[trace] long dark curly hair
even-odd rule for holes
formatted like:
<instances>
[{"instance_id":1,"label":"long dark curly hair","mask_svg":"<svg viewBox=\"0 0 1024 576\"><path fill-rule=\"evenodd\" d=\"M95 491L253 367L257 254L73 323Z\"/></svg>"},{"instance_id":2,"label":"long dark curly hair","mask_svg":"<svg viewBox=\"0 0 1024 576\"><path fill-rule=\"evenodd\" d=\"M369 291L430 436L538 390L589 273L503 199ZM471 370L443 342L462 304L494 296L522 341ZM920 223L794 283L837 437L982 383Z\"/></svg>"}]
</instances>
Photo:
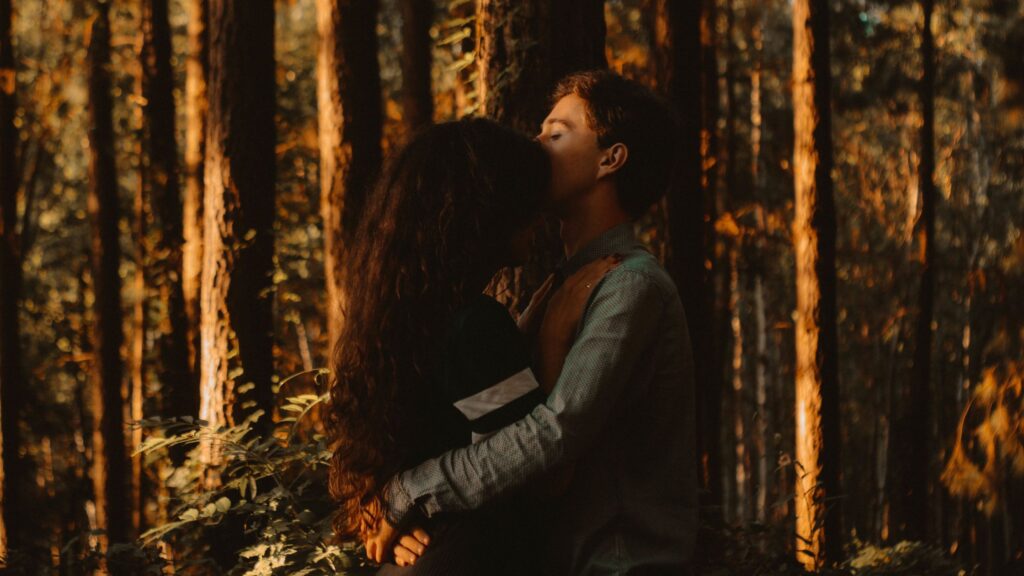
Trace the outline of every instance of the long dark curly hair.
<instances>
[{"instance_id":1,"label":"long dark curly hair","mask_svg":"<svg viewBox=\"0 0 1024 576\"><path fill-rule=\"evenodd\" d=\"M479 291L506 259L511 237L536 220L550 176L550 163L539 143L486 119L468 119L435 125L421 132L394 158L369 197L345 262L344 326L333 353L331 399L327 422L333 445L329 487L339 506L333 524L339 540L360 537L378 519L378 496L385 482L407 464L409 446L422 434L429 434L429 417L423 408L434 350L454 312Z\"/></svg>"}]
</instances>

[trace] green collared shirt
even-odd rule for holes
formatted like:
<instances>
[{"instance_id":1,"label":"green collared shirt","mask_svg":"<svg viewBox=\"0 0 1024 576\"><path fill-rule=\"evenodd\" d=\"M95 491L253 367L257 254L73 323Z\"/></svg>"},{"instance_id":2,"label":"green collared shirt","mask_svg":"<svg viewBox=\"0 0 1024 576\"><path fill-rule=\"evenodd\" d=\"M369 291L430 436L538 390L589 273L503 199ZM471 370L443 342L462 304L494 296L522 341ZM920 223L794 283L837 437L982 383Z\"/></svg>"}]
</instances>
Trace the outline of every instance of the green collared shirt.
<instances>
[{"instance_id":1,"label":"green collared shirt","mask_svg":"<svg viewBox=\"0 0 1024 576\"><path fill-rule=\"evenodd\" d=\"M611 254L621 254L625 259L596 286L553 392L526 417L469 446L455 449L399 474L387 486L388 517L397 521L416 506L425 515L470 510L517 491L561 463L572 462L576 469L567 492L547 506L548 514L542 523L548 545L545 562L553 575L627 574L645 567L682 567L690 561L696 529L697 491L693 365L689 334L678 292L667 273L635 237L631 222L607 231L564 264L563 273L568 276L590 261Z\"/></svg>"}]
</instances>

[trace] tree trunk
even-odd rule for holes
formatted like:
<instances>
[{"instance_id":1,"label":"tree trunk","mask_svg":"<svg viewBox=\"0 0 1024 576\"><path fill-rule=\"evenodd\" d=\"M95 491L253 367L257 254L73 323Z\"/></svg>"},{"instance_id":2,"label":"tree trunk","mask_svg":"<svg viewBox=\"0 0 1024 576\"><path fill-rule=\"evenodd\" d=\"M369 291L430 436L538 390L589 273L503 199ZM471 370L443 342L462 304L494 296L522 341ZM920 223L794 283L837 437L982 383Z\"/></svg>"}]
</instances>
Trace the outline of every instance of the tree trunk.
<instances>
[{"instance_id":1,"label":"tree trunk","mask_svg":"<svg viewBox=\"0 0 1024 576\"><path fill-rule=\"evenodd\" d=\"M763 13L759 12L752 31L751 112L751 186L756 204L755 211L756 224L754 245L755 263L752 268L755 327L756 332L754 378L756 410L757 415L753 427L753 442L757 464L757 479L755 497L755 520L762 524L767 521L768 459L766 438L769 419L767 412L767 328L764 291L765 253L764 249L765 223L765 211L762 201L762 188L760 164L762 129L761 86Z\"/></svg>"},{"instance_id":2,"label":"tree trunk","mask_svg":"<svg viewBox=\"0 0 1024 576\"><path fill-rule=\"evenodd\" d=\"M934 133L935 112L934 93L935 64L934 59L934 42L931 24L934 0L923 0L923 27L921 45L923 72L920 87L920 97L922 109L921 144L921 157L919 165L919 181L921 189L921 215L917 225L918 244L921 250L922 266L918 301L919 305L909 398L907 405L905 425L900 427L904 434L898 461L900 494L894 495L891 501L898 508L893 510L900 539L924 540L928 535L929 512L927 486L929 474L930 377L935 281L934 271L935 253L935 207L936 195L934 179L935 164Z\"/></svg>"},{"instance_id":3,"label":"tree trunk","mask_svg":"<svg viewBox=\"0 0 1024 576\"><path fill-rule=\"evenodd\" d=\"M194 413L198 414L198 377L200 370L200 292L202 261L205 135L208 109L207 94L208 57L208 30L209 0L190 0L187 6L188 16L187 32L188 38L188 50L186 62L185 97L185 116L186 120L184 160L185 187L182 201L183 210L182 289L188 327L189 367L197 381L196 399L192 400ZM180 464L182 455L171 453L175 463Z\"/></svg>"},{"instance_id":4,"label":"tree trunk","mask_svg":"<svg viewBox=\"0 0 1024 576\"><path fill-rule=\"evenodd\" d=\"M797 513L797 559L811 570L840 559L842 549L842 518L839 486L841 457L839 435L835 249L836 219L831 179L832 155L830 110L829 25L828 3L823 0L795 0L793 10L793 66L795 222L793 228L795 251L797 303L796 324L796 405Z\"/></svg>"},{"instance_id":5,"label":"tree trunk","mask_svg":"<svg viewBox=\"0 0 1024 576\"><path fill-rule=\"evenodd\" d=\"M575 71L606 68L604 0L556 0L552 2L496 0L476 0L476 57L479 112L527 133L536 133L549 108L548 93L562 77ZM573 26L563 26L570 20Z\"/></svg>"},{"instance_id":6,"label":"tree trunk","mask_svg":"<svg viewBox=\"0 0 1024 576\"><path fill-rule=\"evenodd\" d=\"M573 71L606 67L604 56L605 23L602 0L540 2L536 0L514 2L510 0L476 0L476 52L478 113L529 134L536 134L549 109L548 96L557 81L564 75ZM532 258L521 271L503 270L494 280L488 291L501 290L494 295L513 311L525 306L527 294L540 285L563 253L555 220L548 219L544 230L538 237ZM561 25L567 18L573 22L572 31Z\"/></svg>"},{"instance_id":7,"label":"tree trunk","mask_svg":"<svg viewBox=\"0 0 1024 576\"><path fill-rule=\"evenodd\" d=\"M577 71L608 68L605 48L606 28L604 9L605 0L555 0L547 4L548 14L544 19L547 27L546 34L549 39L549 47L550 81L552 85L565 76ZM536 130L538 126L532 126L531 130Z\"/></svg>"},{"instance_id":8,"label":"tree trunk","mask_svg":"<svg viewBox=\"0 0 1024 576\"><path fill-rule=\"evenodd\" d=\"M742 240L736 237L730 250L729 299L731 337L731 374L733 397L733 429L735 441L734 449L735 455L735 507L734 518L741 526L748 522L749 492L748 456L746 452L746 440L743 385L743 360L744 348L741 306L741 287L739 269L740 248L736 245Z\"/></svg>"},{"instance_id":9,"label":"tree trunk","mask_svg":"<svg viewBox=\"0 0 1024 576\"><path fill-rule=\"evenodd\" d=\"M189 328L181 279L184 275L183 262L183 208L178 176L173 70L171 66L171 33L168 18L168 0L145 0L142 7L144 126L145 165L149 172L149 203L154 226L153 235L155 252L159 254L150 279L166 309L165 319L159 328L159 346L161 362L161 383L169 388L169 397L162 407L165 415L184 416L197 414L197 379L189 363Z\"/></svg>"},{"instance_id":10,"label":"tree trunk","mask_svg":"<svg viewBox=\"0 0 1024 576\"><path fill-rule=\"evenodd\" d=\"M147 196L151 183L150 172L147 161L146 122L144 110L141 106L135 109L135 118L137 131L138 175L134 204L133 240L135 245L134 263L135 267L132 290L134 297L129 333L128 368L128 388L124 395L127 400L123 412L127 422L141 419L145 372L146 309L147 305L146 283L147 279L146 258L149 248L146 236L149 226L147 220ZM132 534L137 537L141 526L141 502L142 456L131 456L131 468L129 483L131 490L130 499L133 504L132 517ZM145 40L140 37L140 64L136 81L136 94L141 103L144 97L143 82L146 62L144 58ZM132 455L141 443L141 427L133 427L128 434L127 453Z\"/></svg>"},{"instance_id":11,"label":"tree trunk","mask_svg":"<svg viewBox=\"0 0 1024 576\"><path fill-rule=\"evenodd\" d=\"M377 0L317 0L318 54L318 102L320 157L321 213L324 224L324 265L327 282L327 321L331 352L341 331L344 301L342 272L347 239L355 229L367 192L380 168L382 127L380 71L377 56L376 22L378 6Z\"/></svg>"},{"instance_id":12,"label":"tree trunk","mask_svg":"<svg viewBox=\"0 0 1024 576\"><path fill-rule=\"evenodd\" d=\"M121 393L123 370L120 348L123 341L119 267L120 260L118 187L116 170L111 96L109 6L106 2L98 2L88 47L89 140L90 154L88 204L92 233L91 251L94 306L92 336L93 356L91 407L93 414L93 452L92 477L95 494L97 524L107 532L100 538L104 548L111 543L128 541L131 509L127 493L127 456L125 452L125 426L122 413L123 400Z\"/></svg>"},{"instance_id":13,"label":"tree trunk","mask_svg":"<svg viewBox=\"0 0 1024 576\"><path fill-rule=\"evenodd\" d=\"M434 111L431 78L431 59L432 42L429 31L433 21L434 0L401 0L402 20L402 52L401 61L403 85L402 97L403 113L403 121L407 135L411 135L421 128L432 123Z\"/></svg>"},{"instance_id":14,"label":"tree trunk","mask_svg":"<svg viewBox=\"0 0 1024 576\"><path fill-rule=\"evenodd\" d=\"M706 239L709 233L709 189L704 170L709 151L704 134L713 129L704 113L686 114L687 110L708 111L706 84L706 51L713 48L702 34L708 24L702 0L682 2L658 0L656 4L655 53L659 68L658 81L662 91L667 94L680 114L682 138L678 180L668 194L669 259L668 268L678 288L686 313L693 349L698 410L698 466L705 501L701 504L715 516L721 512L721 456L719 438L721 393L720 381L714 376L713 347L710 307L713 296L705 263L708 259Z\"/></svg>"},{"instance_id":15,"label":"tree trunk","mask_svg":"<svg viewBox=\"0 0 1024 576\"><path fill-rule=\"evenodd\" d=\"M272 0L210 0L209 111L206 136L203 250L201 293L201 348L200 417L214 427L238 424L251 413L250 406L262 411L256 427L265 433L271 429L273 405L273 272L275 188L275 122L274 6ZM207 443L200 454L214 464L220 459Z\"/></svg>"},{"instance_id":16,"label":"tree trunk","mask_svg":"<svg viewBox=\"0 0 1024 576\"><path fill-rule=\"evenodd\" d=\"M547 109L546 98L550 83L544 60L548 49L544 36L547 30L544 20L543 6L536 0L513 2L509 0L476 0L476 53L478 113L492 118L499 122L530 133L535 133Z\"/></svg>"},{"instance_id":17,"label":"tree trunk","mask_svg":"<svg viewBox=\"0 0 1024 576\"><path fill-rule=\"evenodd\" d=\"M12 0L0 0L0 438L0 558L7 558L9 545L18 549L24 544L19 537L22 532L11 532L9 541L5 527L27 519L28 515L22 508L26 501L23 479L26 475L21 455L20 410L25 406L27 391L21 364L19 308L23 275L20 239L16 228L18 220L17 214L19 181L17 170L17 153L18 133L14 122L16 106L15 64L11 34L12 22Z\"/></svg>"}]
</instances>

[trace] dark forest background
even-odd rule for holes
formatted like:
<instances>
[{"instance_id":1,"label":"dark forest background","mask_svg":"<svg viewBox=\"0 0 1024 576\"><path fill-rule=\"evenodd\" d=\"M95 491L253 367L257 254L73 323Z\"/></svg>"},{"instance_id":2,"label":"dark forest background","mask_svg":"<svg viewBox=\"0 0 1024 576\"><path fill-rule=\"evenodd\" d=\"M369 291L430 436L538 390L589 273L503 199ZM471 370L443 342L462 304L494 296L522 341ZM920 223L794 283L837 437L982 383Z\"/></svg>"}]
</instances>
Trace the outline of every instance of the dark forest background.
<instances>
[{"instance_id":1,"label":"dark forest background","mask_svg":"<svg viewBox=\"0 0 1024 576\"><path fill-rule=\"evenodd\" d=\"M550 0L0 0L0 419L3 439L0 556L10 573L356 574L369 570L354 544L332 542L324 475L329 449L321 426L328 344L342 322L333 303L345 299L339 265L367 188L389 153L425 124L479 113L535 134L553 81L573 70L607 67L650 86L672 100L683 118L679 184L638 223L640 235L673 274L686 306L697 359L702 525L696 560L705 574L1023 574L1024 563L1024 4L1018 0ZM498 277L491 288L515 311L523 306L553 253L540 245L536 263Z\"/></svg>"}]
</instances>

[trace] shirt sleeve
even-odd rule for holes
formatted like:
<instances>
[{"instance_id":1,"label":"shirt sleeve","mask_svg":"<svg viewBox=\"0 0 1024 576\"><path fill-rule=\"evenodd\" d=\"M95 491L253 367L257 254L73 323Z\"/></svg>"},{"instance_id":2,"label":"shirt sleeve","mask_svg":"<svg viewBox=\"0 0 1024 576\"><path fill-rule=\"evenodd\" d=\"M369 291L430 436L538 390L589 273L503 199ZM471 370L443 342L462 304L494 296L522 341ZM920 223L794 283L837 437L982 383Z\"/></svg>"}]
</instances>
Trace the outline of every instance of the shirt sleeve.
<instances>
[{"instance_id":1,"label":"shirt sleeve","mask_svg":"<svg viewBox=\"0 0 1024 576\"><path fill-rule=\"evenodd\" d=\"M385 487L388 519L396 523L416 505L427 515L473 509L522 487L565 460L575 458L587 449L609 418L613 408L620 400L645 350L650 350L656 336L659 318L665 305L665 299L652 279L642 272L620 268L607 275L597 287L582 321L580 331L568 355L556 385L545 403L537 406L526 416L477 443L450 451L394 476Z\"/></svg>"},{"instance_id":2,"label":"shirt sleeve","mask_svg":"<svg viewBox=\"0 0 1024 576\"><path fill-rule=\"evenodd\" d=\"M480 301L472 306L458 318L446 347L444 390L449 399L468 422L474 442L523 417L534 407L546 399L531 369L528 346L505 307L493 299L482 297Z\"/></svg>"}]
</instances>

